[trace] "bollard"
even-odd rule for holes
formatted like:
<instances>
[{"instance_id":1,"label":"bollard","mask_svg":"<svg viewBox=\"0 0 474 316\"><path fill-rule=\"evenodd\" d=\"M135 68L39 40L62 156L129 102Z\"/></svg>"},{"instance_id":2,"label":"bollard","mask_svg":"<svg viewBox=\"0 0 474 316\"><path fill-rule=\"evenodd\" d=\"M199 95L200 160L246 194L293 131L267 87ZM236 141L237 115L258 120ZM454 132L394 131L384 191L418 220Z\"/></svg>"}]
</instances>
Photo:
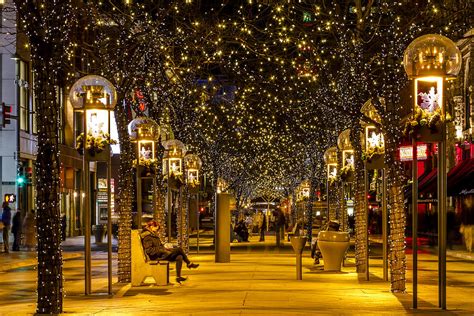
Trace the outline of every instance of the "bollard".
<instances>
[{"instance_id":1,"label":"bollard","mask_svg":"<svg viewBox=\"0 0 474 316\"><path fill-rule=\"evenodd\" d=\"M307 238L305 237L291 237L291 243L296 255L296 279L298 280L302 280L302 253L307 240Z\"/></svg>"}]
</instances>

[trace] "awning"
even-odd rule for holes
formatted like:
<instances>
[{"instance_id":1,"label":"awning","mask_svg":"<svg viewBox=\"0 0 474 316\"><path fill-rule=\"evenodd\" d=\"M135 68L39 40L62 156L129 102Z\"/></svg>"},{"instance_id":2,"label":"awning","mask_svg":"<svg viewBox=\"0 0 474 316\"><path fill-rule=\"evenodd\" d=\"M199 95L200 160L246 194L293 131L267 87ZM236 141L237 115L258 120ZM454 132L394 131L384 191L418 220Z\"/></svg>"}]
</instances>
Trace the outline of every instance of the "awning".
<instances>
[{"instance_id":1,"label":"awning","mask_svg":"<svg viewBox=\"0 0 474 316\"><path fill-rule=\"evenodd\" d=\"M474 159L466 159L457 165L449 171L448 176L448 185L447 189L448 191L448 195L457 195L461 193L461 191L469 191L474 189Z\"/></svg>"},{"instance_id":2,"label":"awning","mask_svg":"<svg viewBox=\"0 0 474 316\"><path fill-rule=\"evenodd\" d=\"M428 171L424 172L418 179L418 190L419 194L423 194L424 195L427 193L432 193L432 196L436 196L436 186L437 170L435 167L435 169ZM406 199L411 202L412 194L412 185L408 185L405 190L404 194ZM431 192L425 189L428 185L430 187L433 182L435 185L434 192Z\"/></svg>"},{"instance_id":3,"label":"awning","mask_svg":"<svg viewBox=\"0 0 474 316\"><path fill-rule=\"evenodd\" d=\"M474 189L474 159L467 159L458 164L449 171L447 177L447 186L448 196L458 195L462 192L467 192ZM425 173L419 177L418 184L418 190L420 195L424 195L424 197L437 197L437 168L430 171ZM405 192L405 198L411 200L411 186L409 186Z\"/></svg>"}]
</instances>

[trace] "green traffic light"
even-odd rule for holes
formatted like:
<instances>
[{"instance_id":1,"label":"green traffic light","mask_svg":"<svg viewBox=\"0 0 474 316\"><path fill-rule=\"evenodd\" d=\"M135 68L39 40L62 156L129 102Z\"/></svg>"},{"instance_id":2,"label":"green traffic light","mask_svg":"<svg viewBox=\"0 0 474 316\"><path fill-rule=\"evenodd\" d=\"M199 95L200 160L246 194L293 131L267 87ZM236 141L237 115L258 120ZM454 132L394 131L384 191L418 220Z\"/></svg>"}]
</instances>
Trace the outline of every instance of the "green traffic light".
<instances>
[{"instance_id":1,"label":"green traffic light","mask_svg":"<svg viewBox=\"0 0 474 316\"><path fill-rule=\"evenodd\" d=\"M18 185L21 185L25 183L25 178L23 177L18 177L17 180Z\"/></svg>"}]
</instances>

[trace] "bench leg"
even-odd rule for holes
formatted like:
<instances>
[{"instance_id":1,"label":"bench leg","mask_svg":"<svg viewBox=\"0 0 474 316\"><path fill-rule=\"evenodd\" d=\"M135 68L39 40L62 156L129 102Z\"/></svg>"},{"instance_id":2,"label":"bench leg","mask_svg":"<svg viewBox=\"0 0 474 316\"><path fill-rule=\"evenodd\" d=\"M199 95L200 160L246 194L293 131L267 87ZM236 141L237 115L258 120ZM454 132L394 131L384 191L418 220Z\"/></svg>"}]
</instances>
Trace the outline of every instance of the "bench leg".
<instances>
[{"instance_id":1,"label":"bench leg","mask_svg":"<svg viewBox=\"0 0 474 316\"><path fill-rule=\"evenodd\" d=\"M156 284L161 286L165 286L169 284L169 262L159 262L153 269L153 277L155 280Z\"/></svg>"}]
</instances>

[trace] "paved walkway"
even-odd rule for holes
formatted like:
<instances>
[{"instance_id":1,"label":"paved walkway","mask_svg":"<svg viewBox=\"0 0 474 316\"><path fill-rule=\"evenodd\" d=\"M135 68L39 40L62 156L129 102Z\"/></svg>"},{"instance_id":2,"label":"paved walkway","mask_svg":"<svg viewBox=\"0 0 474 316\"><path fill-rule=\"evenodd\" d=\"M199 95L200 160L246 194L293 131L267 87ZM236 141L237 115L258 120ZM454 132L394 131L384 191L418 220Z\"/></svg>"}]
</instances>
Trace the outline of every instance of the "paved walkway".
<instances>
[{"instance_id":1,"label":"paved walkway","mask_svg":"<svg viewBox=\"0 0 474 316\"><path fill-rule=\"evenodd\" d=\"M247 244L242 243L234 245L230 263L214 263L214 255L208 251L202 251L199 255L191 254L192 260L201 264L200 269L183 271L190 278L183 285L173 284L161 287L152 284L135 288L121 284L114 284L114 296L105 295L107 282L106 255L103 251L95 251L93 257L93 290L95 294L87 297L82 294L84 287L82 258L67 260L64 264L65 291L64 312L68 314L88 315L144 314L222 315L226 314L271 315L348 315L356 314L373 315L388 315L411 314L411 270L407 274L407 294L391 294L389 282L382 281L381 260L371 259L370 264L371 280L367 282L355 272L355 267L351 258L340 274L323 272L322 266L314 266L306 251L303 261L303 281L295 281L295 259L288 242L283 249L273 247L273 240L268 237L265 243L252 242ZM419 254L419 312L427 315L440 314L474 314L474 262L449 257L447 300L449 311L440 311L437 307L437 258L430 254ZM33 267L0 272L0 313L7 315L21 315L35 313L35 300L36 272ZM174 281L175 272L171 270L171 281ZM408 262L409 270L412 262ZM114 260L114 273L116 268Z\"/></svg>"}]
</instances>

